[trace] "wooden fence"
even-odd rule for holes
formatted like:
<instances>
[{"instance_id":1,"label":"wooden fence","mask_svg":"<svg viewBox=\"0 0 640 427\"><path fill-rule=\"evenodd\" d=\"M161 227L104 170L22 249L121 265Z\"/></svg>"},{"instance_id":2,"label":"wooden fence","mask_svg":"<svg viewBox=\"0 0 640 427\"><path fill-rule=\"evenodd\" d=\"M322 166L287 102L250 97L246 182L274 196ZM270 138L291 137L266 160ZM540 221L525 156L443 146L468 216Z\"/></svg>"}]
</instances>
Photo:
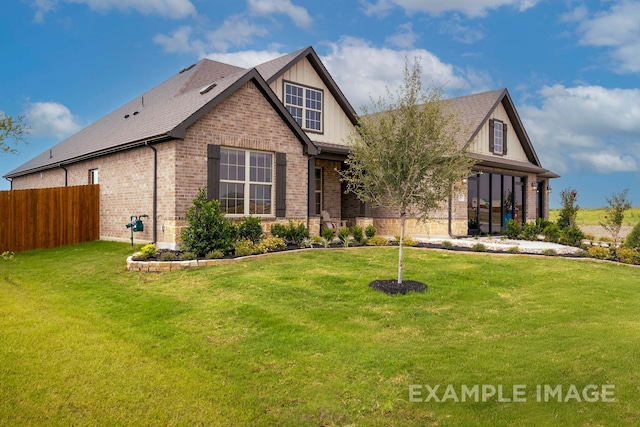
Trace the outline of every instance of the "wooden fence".
<instances>
[{"instance_id":1,"label":"wooden fence","mask_svg":"<svg viewBox=\"0 0 640 427\"><path fill-rule=\"evenodd\" d=\"M0 191L0 252L9 251L15 252L33 249L49 248L89 241L99 240L100 236L99 203L99 185L4 191Z\"/></svg>"}]
</instances>

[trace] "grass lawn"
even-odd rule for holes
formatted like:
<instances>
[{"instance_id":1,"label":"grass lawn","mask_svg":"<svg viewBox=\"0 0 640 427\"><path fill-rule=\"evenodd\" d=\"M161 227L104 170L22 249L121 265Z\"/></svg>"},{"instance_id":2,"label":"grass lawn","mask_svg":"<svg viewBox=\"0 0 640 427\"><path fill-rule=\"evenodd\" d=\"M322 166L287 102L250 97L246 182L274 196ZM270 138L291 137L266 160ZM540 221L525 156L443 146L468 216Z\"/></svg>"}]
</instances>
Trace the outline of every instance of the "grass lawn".
<instances>
[{"instance_id":1,"label":"grass lawn","mask_svg":"<svg viewBox=\"0 0 640 427\"><path fill-rule=\"evenodd\" d=\"M592 208L588 209L584 208L580 208L576 220L578 226L597 226L604 221L606 214L605 210L602 208ZM640 220L640 207L635 207L625 212L625 217L622 225L631 226L636 225ZM557 221L561 209L550 209L549 214L549 219L552 221Z\"/></svg>"},{"instance_id":2,"label":"grass lawn","mask_svg":"<svg viewBox=\"0 0 640 427\"><path fill-rule=\"evenodd\" d=\"M15 262L0 260L0 425L113 425L330 426L335 425L376 426L638 425L640 421L640 317L640 268L598 262L541 257L472 254L406 249L406 278L428 283L429 292L391 297L366 287L371 280L395 277L397 248L374 248L288 253L221 266L159 274L128 273L123 270L130 245L110 242L100 242L17 254ZM426 386L440 385L436 395L441 401L449 384L460 400L462 387L503 387L502 401L513 397L513 387L523 390L522 402L501 402L497 395L456 403L450 393L446 402L410 402L409 387L423 384L421 401L429 395ZM586 402L571 393L571 386L580 391L588 385L613 385L613 402ZM537 385L563 386L562 403L557 396L537 399Z\"/></svg>"}]
</instances>

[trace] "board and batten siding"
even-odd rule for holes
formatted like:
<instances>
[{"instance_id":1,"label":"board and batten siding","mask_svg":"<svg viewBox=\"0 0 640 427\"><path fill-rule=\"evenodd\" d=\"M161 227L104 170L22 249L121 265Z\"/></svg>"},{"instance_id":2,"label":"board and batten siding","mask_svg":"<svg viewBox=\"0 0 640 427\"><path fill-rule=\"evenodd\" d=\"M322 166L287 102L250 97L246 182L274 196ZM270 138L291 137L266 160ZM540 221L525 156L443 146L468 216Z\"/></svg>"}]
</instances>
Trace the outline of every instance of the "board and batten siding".
<instances>
[{"instance_id":1,"label":"board and batten siding","mask_svg":"<svg viewBox=\"0 0 640 427\"><path fill-rule=\"evenodd\" d=\"M287 81L322 90L323 94L323 133L317 133L308 131L307 134L312 141L331 143L336 144L347 145L347 137L355 128L309 61L304 58L294 65L270 85L271 88L280 100L284 103L283 88L283 81Z\"/></svg>"},{"instance_id":2,"label":"board and batten siding","mask_svg":"<svg viewBox=\"0 0 640 427\"><path fill-rule=\"evenodd\" d=\"M494 119L499 120L507 124L507 137L508 147L507 154L503 156L498 156L501 158L525 162L529 162L521 143L514 130L514 126L509 119L504 107L501 102L492 113L489 119ZM476 153L484 155L493 155L489 149L489 120L487 120L478 134L477 134L470 147L470 151Z\"/></svg>"}]
</instances>

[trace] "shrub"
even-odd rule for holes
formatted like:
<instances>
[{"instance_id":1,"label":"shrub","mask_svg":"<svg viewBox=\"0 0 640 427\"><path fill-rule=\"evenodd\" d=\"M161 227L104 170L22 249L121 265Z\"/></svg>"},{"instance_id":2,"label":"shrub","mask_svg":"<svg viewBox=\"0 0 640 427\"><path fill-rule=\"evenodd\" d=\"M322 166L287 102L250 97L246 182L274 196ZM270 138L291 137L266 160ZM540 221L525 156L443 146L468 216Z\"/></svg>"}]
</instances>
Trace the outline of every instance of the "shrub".
<instances>
[{"instance_id":1,"label":"shrub","mask_svg":"<svg viewBox=\"0 0 640 427\"><path fill-rule=\"evenodd\" d=\"M285 240L279 237L272 236L265 239L254 245L253 250L253 254L261 253L265 253L283 250L286 248Z\"/></svg>"},{"instance_id":2,"label":"shrub","mask_svg":"<svg viewBox=\"0 0 640 427\"><path fill-rule=\"evenodd\" d=\"M558 254L556 250L555 249L547 248L549 249L545 249L540 253L545 256L557 256Z\"/></svg>"},{"instance_id":3,"label":"shrub","mask_svg":"<svg viewBox=\"0 0 640 427\"><path fill-rule=\"evenodd\" d=\"M190 251L186 251L182 253L181 252L179 259L182 261L187 261L196 259L197 257L195 253Z\"/></svg>"},{"instance_id":4,"label":"shrub","mask_svg":"<svg viewBox=\"0 0 640 427\"><path fill-rule=\"evenodd\" d=\"M538 236L544 231L538 226L537 222L529 222L524 224L521 233L521 238L525 240L535 241L538 240Z\"/></svg>"},{"instance_id":5,"label":"shrub","mask_svg":"<svg viewBox=\"0 0 640 427\"><path fill-rule=\"evenodd\" d=\"M598 259L608 259L609 257L609 250L600 246L593 246L588 249L588 253L590 257Z\"/></svg>"},{"instance_id":6,"label":"shrub","mask_svg":"<svg viewBox=\"0 0 640 427\"><path fill-rule=\"evenodd\" d=\"M157 254L157 250L155 245L150 243L143 246L140 250L140 257L146 259L152 258L153 257Z\"/></svg>"},{"instance_id":7,"label":"shrub","mask_svg":"<svg viewBox=\"0 0 640 427\"><path fill-rule=\"evenodd\" d=\"M201 188L191 207L187 210L186 219L189 225L182 230L181 235L185 248L189 251L193 252L199 256L203 256L213 250L219 250L225 253L230 251L232 247L232 243L235 237L235 228L220 210L220 203L216 200L208 200L205 189Z\"/></svg>"},{"instance_id":8,"label":"shrub","mask_svg":"<svg viewBox=\"0 0 640 427\"><path fill-rule=\"evenodd\" d=\"M209 252L206 254L206 259L219 259L224 257L224 255L222 251L218 250L214 250Z\"/></svg>"},{"instance_id":9,"label":"shrub","mask_svg":"<svg viewBox=\"0 0 640 427\"><path fill-rule=\"evenodd\" d=\"M245 218L238 226L238 239L246 239L250 240L254 243L259 242L263 236L263 232L260 219L251 216Z\"/></svg>"},{"instance_id":10,"label":"shrub","mask_svg":"<svg viewBox=\"0 0 640 427\"><path fill-rule=\"evenodd\" d=\"M569 226L565 228L560 231L559 243L571 246L580 247L582 242L585 237L584 233L580 229L580 228L574 225L575 226Z\"/></svg>"},{"instance_id":11,"label":"shrub","mask_svg":"<svg viewBox=\"0 0 640 427\"><path fill-rule=\"evenodd\" d=\"M247 239L242 239L236 241L234 245L234 252L236 256L241 257L251 255L254 253L254 243Z\"/></svg>"},{"instance_id":12,"label":"shrub","mask_svg":"<svg viewBox=\"0 0 640 427\"><path fill-rule=\"evenodd\" d=\"M520 225L517 221L513 219L509 219L506 223L506 234L508 238L513 239L517 239L521 232L521 229Z\"/></svg>"},{"instance_id":13,"label":"shrub","mask_svg":"<svg viewBox=\"0 0 640 427\"><path fill-rule=\"evenodd\" d=\"M372 246L385 246L389 245L389 240L382 236L373 236L367 240L367 245Z\"/></svg>"},{"instance_id":14,"label":"shrub","mask_svg":"<svg viewBox=\"0 0 640 427\"><path fill-rule=\"evenodd\" d=\"M556 243L559 241L560 235L560 229L557 224L553 223L549 223L543 230L543 233L545 237L545 240L551 242Z\"/></svg>"},{"instance_id":15,"label":"shrub","mask_svg":"<svg viewBox=\"0 0 640 427\"><path fill-rule=\"evenodd\" d=\"M518 254L521 252L519 246L512 246L508 248L506 252L512 254Z\"/></svg>"},{"instance_id":16,"label":"shrub","mask_svg":"<svg viewBox=\"0 0 640 427\"><path fill-rule=\"evenodd\" d=\"M335 236L335 232L334 229L329 228L325 227L324 229L323 227L321 234L322 236L325 240L326 241L330 243L332 242Z\"/></svg>"},{"instance_id":17,"label":"shrub","mask_svg":"<svg viewBox=\"0 0 640 427\"><path fill-rule=\"evenodd\" d=\"M442 248L447 250L451 250L455 247L454 246L450 241L446 241L446 240L441 243Z\"/></svg>"},{"instance_id":18,"label":"shrub","mask_svg":"<svg viewBox=\"0 0 640 427\"><path fill-rule=\"evenodd\" d=\"M635 249L623 248L619 248L617 251L617 256L620 262L628 264L640 265L640 251Z\"/></svg>"},{"instance_id":19,"label":"shrub","mask_svg":"<svg viewBox=\"0 0 640 427\"><path fill-rule=\"evenodd\" d=\"M350 230L349 229L345 227L346 228L341 228L338 232L338 237L345 247L348 247L349 243Z\"/></svg>"},{"instance_id":20,"label":"shrub","mask_svg":"<svg viewBox=\"0 0 640 427\"><path fill-rule=\"evenodd\" d=\"M166 251L161 253L160 252L159 259L161 261L175 261L178 259L177 258L176 254L172 251Z\"/></svg>"},{"instance_id":21,"label":"shrub","mask_svg":"<svg viewBox=\"0 0 640 427\"><path fill-rule=\"evenodd\" d=\"M287 229L285 225L278 223L276 223L271 225L270 231L271 235L277 237L286 238L287 233Z\"/></svg>"},{"instance_id":22,"label":"shrub","mask_svg":"<svg viewBox=\"0 0 640 427\"><path fill-rule=\"evenodd\" d=\"M358 225L354 225L351 231L353 235L355 241L359 243L362 243L364 239L364 231L362 227Z\"/></svg>"},{"instance_id":23,"label":"shrub","mask_svg":"<svg viewBox=\"0 0 640 427\"><path fill-rule=\"evenodd\" d=\"M475 252L486 252L487 250L487 246L482 243L476 243L470 248Z\"/></svg>"},{"instance_id":24,"label":"shrub","mask_svg":"<svg viewBox=\"0 0 640 427\"><path fill-rule=\"evenodd\" d=\"M640 249L640 222L638 222L627 236L625 240L624 247L631 249Z\"/></svg>"},{"instance_id":25,"label":"shrub","mask_svg":"<svg viewBox=\"0 0 640 427\"><path fill-rule=\"evenodd\" d=\"M365 234L367 238L368 239L369 239L373 238L376 234L377 231L375 227L371 224L369 224L365 229Z\"/></svg>"}]
</instances>

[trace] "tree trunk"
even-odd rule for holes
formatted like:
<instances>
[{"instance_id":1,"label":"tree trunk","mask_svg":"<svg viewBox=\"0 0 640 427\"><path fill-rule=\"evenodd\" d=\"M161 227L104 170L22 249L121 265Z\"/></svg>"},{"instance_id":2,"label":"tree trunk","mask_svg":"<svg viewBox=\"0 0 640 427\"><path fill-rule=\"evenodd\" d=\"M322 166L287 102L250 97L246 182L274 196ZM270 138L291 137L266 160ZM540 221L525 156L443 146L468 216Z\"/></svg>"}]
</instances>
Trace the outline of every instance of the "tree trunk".
<instances>
[{"instance_id":1,"label":"tree trunk","mask_svg":"<svg viewBox=\"0 0 640 427\"><path fill-rule=\"evenodd\" d=\"M403 249L404 245L405 225L405 221L406 217L404 212L401 212L400 233L399 249L398 272L398 284L402 284L403 280Z\"/></svg>"}]
</instances>

